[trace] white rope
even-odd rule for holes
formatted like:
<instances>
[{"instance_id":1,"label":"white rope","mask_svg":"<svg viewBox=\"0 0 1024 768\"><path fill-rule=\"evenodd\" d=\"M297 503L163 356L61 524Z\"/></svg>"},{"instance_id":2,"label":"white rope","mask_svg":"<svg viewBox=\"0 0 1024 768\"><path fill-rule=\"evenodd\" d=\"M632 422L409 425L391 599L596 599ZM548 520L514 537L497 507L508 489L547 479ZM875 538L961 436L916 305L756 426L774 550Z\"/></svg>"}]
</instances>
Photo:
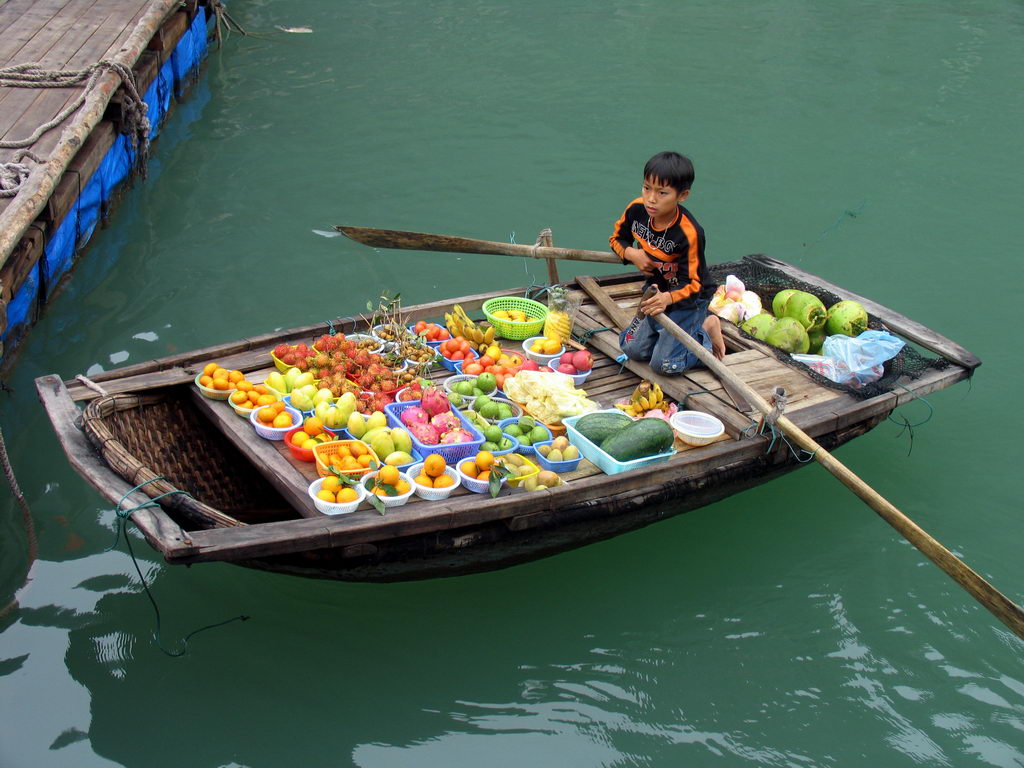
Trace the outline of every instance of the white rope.
<instances>
[{"instance_id":1,"label":"white rope","mask_svg":"<svg viewBox=\"0 0 1024 768\"><path fill-rule=\"evenodd\" d=\"M86 83L79 96L52 119L41 125L25 139L0 140L0 149L22 149L32 146L43 134L59 125L80 108L102 74L109 71L119 75L128 96L125 105L125 132L132 136L133 148L139 151L139 167L144 171L144 160L148 149L150 125L146 116L147 106L139 95L134 73L122 64L107 60L103 60L84 69L74 70L47 70L37 63L18 64L0 68L0 86L30 88L48 88L73 87ZM29 167L16 161L21 157L15 155L15 161L0 164L0 197L14 197L32 172ZM33 161L40 163L46 162L31 154Z\"/></svg>"}]
</instances>

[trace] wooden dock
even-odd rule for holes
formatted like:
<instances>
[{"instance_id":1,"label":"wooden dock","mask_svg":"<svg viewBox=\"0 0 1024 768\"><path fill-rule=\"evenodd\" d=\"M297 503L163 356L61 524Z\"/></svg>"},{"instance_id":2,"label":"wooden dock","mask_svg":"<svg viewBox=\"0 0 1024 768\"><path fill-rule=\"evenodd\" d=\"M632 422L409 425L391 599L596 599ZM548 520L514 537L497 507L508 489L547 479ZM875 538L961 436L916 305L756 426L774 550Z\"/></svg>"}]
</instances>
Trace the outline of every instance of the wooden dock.
<instances>
[{"instance_id":1,"label":"wooden dock","mask_svg":"<svg viewBox=\"0 0 1024 768\"><path fill-rule=\"evenodd\" d=\"M45 248L125 128L125 98L121 78L112 70L102 69L88 91L83 83L74 87L18 87L0 84L0 164L20 164L30 172L13 197L0 197L0 354L6 364L12 347L36 319L41 308L65 278L75 254L60 265L42 263ZM145 95L186 36L199 28L195 18L201 13L204 52L206 9L196 0L0 0L0 69L9 73L18 66L35 63L50 71L85 70L103 61L117 63L134 73L139 96ZM60 124L40 135L28 146L18 146L71 105L84 98L84 102ZM73 252L81 248L96 222L76 229ZM149 107L158 120L165 110ZM20 155L26 149L42 162Z\"/></svg>"}]
</instances>

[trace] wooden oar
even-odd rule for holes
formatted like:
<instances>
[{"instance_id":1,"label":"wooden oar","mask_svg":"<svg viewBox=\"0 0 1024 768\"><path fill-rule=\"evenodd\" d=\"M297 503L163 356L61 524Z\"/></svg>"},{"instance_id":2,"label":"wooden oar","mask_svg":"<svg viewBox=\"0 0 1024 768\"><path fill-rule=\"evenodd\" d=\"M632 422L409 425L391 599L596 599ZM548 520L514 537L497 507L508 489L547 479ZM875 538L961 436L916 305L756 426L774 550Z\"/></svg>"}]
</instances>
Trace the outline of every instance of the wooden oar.
<instances>
[{"instance_id":1,"label":"wooden oar","mask_svg":"<svg viewBox=\"0 0 1024 768\"><path fill-rule=\"evenodd\" d=\"M607 263L621 265L619 257L610 252L571 249L543 246L536 246L488 241L455 236L362 227L334 226L335 230L354 240L373 247L459 253L473 253L503 255L543 259L556 259Z\"/></svg>"},{"instance_id":2,"label":"wooden oar","mask_svg":"<svg viewBox=\"0 0 1024 768\"><path fill-rule=\"evenodd\" d=\"M873 509L899 533L952 578L1019 637L1024 640L1024 611L874 490L784 415L780 415L775 422L775 427L796 443ZM694 354L723 382L729 380L759 410L766 415L772 412L772 406L666 315L660 314L653 316L668 332Z\"/></svg>"}]
</instances>

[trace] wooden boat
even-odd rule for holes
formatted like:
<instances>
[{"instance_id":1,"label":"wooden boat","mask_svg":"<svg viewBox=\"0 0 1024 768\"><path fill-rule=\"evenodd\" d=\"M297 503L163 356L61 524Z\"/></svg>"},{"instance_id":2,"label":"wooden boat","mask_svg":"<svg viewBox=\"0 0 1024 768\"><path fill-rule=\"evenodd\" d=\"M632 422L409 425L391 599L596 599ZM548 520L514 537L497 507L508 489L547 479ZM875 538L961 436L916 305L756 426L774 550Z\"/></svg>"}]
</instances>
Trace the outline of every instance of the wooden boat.
<instances>
[{"instance_id":1,"label":"wooden boat","mask_svg":"<svg viewBox=\"0 0 1024 768\"><path fill-rule=\"evenodd\" d=\"M209 360L241 370L254 382L273 367L268 353L276 343L308 342L327 328L318 324L168 357L94 376L92 381L45 376L36 380L38 393L70 462L105 498L127 510L149 543L172 565L220 561L296 575L358 581L388 581L446 576L504 567L605 539L728 497L801 466L803 458L787 442L757 430L761 417L736 391L702 368L671 378L654 375L646 364L618 361L617 326L634 313L642 285L636 274L577 279L567 285L581 306L575 325L596 357L594 371L582 387L604 407L629 394L642 378L659 382L667 395L685 407L712 413L726 425L726 435L711 444L693 448L677 442L678 452L668 461L609 476L584 459L558 488L532 492L507 490L494 499L461 489L444 501L413 500L382 515L366 506L349 515L326 516L316 511L306 488L316 476L314 465L295 461L281 443L263 440L224 403L204 398L192 381ZM763 292L801 284L826 299L852 298L866 306L876 327L885 327L926 351L915 366L895 367L870 396L835 386L725 322L728 371L766 399L779 386L787 391L786 417L829 450L871 430L901 404L969 377L981 361L956 343L891 310L781 261L750 255L741 261L711 268L718 282L730 273L771 277ZM490 297L522 293L519 289L468 296L406 308L407 320L437 319L455 303L481 318L480 306ZM356 318L341 318L332 324L339 333L365 329ZM451 374L440 367L431 374L437 380Z\"/></svg>"}]
</instances>

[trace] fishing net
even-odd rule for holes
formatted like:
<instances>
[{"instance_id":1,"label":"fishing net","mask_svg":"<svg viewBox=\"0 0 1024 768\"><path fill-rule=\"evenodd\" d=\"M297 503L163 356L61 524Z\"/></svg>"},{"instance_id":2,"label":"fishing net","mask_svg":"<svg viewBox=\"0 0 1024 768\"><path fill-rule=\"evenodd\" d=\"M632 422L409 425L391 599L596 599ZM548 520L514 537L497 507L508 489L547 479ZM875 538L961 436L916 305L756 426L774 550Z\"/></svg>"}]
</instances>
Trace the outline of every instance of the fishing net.
<instances>
[{"instance_id":1,"label":"fishing net","mask_svg":"<svg viewBox=\"0 0 1024 768\"><path fill-rule=\"evenodd\" d=\"M769 347L780 361L787 365L797 368L823 386L845 392L858 399L866 399L891 392L895 389L897 380L903 378L916 379L928 372L945 369L951 365L950 361L929 355L908 342L895 357L885 362L883 374L879 380L856 387L835 382L821 375L803 363L793 360L789 353L773 347ZM770 267L750 260L709 265L709 285L723 284L729 274L734 275L744 282L745 287L758 295L764 307L770 311L773 298L778 291L786 289L796 289L814 294L828 307L844 298L823 289L819 286L805 283ZM889 330L883 323L869 313L868 328L876 330ZM741 335L752 337L740 330Z\"/></svg>"}]
</instances>

